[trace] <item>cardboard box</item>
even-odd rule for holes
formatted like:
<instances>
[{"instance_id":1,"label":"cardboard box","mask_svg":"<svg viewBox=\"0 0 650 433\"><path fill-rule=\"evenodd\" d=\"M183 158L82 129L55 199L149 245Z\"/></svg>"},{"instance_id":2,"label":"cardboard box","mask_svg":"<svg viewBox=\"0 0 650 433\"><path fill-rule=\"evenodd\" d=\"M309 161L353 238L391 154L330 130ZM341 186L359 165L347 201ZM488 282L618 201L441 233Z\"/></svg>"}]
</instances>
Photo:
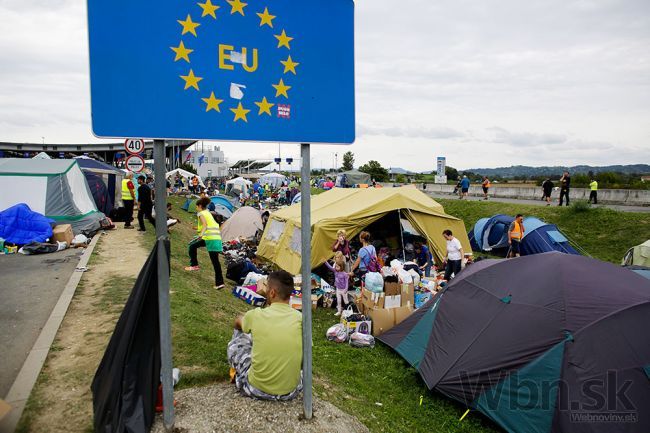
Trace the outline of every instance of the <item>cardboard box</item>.
<instances>
[{"instance_id":1,"label":"cardboard box","mask_svg":"<svg viewBox=\"0 0 650 433\"><path fill-rule=\"evenodd\" d=\"M414 305L414 299L415 287L413 283L408 284L401 284L401 306Z\"/></svg>"},{"instance_id":2,"label":"cardboard box","mask_svg":"<svg viewBox=\"0 0 650 433\"><path fill-rule=\"evenodd\" d=\"M295 296L291 296L290 299L290 306L295 309L298 310L302 310L302 297ZM312 294L311 296L312 304L312 310L316 310L318 301L319 300L321 296Z\"/></svg>"},{"instance_id":3,"label":"cardboard box","mask_svg":"<svg viewBox=\"0 0 650 433\"><path fill-rule=\"evenodd\" d=\"M377 336L390 329L394 326L394 316L393 309L373 308L367 312L372 321L372 335Z\"/></svg>"},{"instance_id":4,"label":"cardboard box","mask_svg":"<svg viewBox=\"0 0 650 433\"><path fill-rule=\"evenodd\" d=\"M405 306L404 306L393 309L394 317L394 325L396 325L400 323L408 317L413 313L413 309L412 305L407 305Z\"/></svg>"},{"instance_id":5,"label":"cardboard box","mask_svg":"<svg viewBox=\"0 0 650 433\"><path fill-rule=\"evenodd\" d=\"M60 224L55 226L53 230L52 241L55 242L67 242L67 245L70 246L74 237L71 225L69 224Z\"/></svg>"},{"instance_id":6,"label":"cardboard box","mask_svg":"<svg viewBox=\"0 0 650 433\"><path fill-rule=\"evenodd\" d=\"M4 401L5 400L0 399L0 422L12 409L12 407Z\"/></svg>"},{"instance_id":7,"label":"cardboard box","mask_svg":"<svg viewBox=\"0 0 650 433\"><path fill-rule=\"evenodd\" d=\"M384 307L385 309L389 309L401 307L401 295L396 295L392 296L385 296L384 301Z\"/></svg>"},{"instance_id":8,"label":"cardboard box","mask_svg":"<svg viewBox=\"0 0 650 433\"><path fill-rule=\"evenodd\" d=\"M362 302L366 311L373 308L384 308L384 293L375 293L365 289L362 293Z\"/></svg>"},{"instance_id":9,"label":"cardboard box","mask_svg":"<svg viewBox=\"0 0 650 433\"><path fill-rule=\"evenodd\" d=\"M397 283L391 283L389 282L384 284L384 292L386 296L391 296L400 295L402 290L401 284Z\"/></svg>"}]
</instances>

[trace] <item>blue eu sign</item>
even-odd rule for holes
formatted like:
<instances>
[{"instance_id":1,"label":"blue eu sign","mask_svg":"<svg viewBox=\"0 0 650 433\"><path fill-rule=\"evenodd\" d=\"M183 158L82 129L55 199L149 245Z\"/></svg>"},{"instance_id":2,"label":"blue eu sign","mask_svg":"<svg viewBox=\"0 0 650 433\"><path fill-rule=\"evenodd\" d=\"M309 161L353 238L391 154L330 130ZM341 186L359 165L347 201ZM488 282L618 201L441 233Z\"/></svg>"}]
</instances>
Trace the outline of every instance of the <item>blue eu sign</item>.
<instances>
[{"instance_id":1,"label":"blue eu sign","mask_svg":"<svg viewBox=\"0 0 650 433\"><path fill-rule=\"evenodd\" d=\"M169 0L88 0L92 122L94 134L101 137L133 137L183 139L206 139L330 143L352 143L355 137L353 0L246 0L205 0L191 1Z\"/></svg>"}]
</instances>

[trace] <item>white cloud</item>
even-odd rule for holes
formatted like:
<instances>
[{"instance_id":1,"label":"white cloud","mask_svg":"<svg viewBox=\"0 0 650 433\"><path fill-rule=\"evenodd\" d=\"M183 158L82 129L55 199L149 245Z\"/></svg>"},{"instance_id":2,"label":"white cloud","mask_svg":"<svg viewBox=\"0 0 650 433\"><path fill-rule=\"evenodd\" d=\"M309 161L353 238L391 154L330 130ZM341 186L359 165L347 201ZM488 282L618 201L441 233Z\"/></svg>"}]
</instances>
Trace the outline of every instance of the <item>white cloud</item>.
<instances>
[{"instance_id":1,"label":"white cloud","mask_svg":"<svg viewBox=\"0 0 650 433\"><path fill-rule=\"evenodd\" d=\"M432 169L437 155L447 155L449 164L461 168L518 164L547 165L650 163L650 2L643 0L498 0L490 3L467 0L403 0L356 1L357 141L353 146L312 146L312 165L329 166L347 150L354 151L358 164L374 158L386 165L418 170ZM88 68L85 2L74 0L0 0L0 140L39 141L42 135L50 142L94 142L90 129ZM221 143L230 159L276 156L277 144ZM298 157L298 145L282 145L282 155Z\"/></svg>"}]
</instances>

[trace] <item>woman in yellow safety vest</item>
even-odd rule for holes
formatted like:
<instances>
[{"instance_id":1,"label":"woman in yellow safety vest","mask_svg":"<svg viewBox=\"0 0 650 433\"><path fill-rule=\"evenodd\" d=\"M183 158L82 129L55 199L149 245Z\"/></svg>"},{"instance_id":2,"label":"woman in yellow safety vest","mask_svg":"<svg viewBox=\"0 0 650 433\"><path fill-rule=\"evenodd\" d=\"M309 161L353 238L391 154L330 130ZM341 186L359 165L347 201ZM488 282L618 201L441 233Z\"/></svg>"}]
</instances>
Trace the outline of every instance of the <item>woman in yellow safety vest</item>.
<instances>
[{"instance_id":1,"label":"woman in yellow safety vest","mask_svg":"<svg viewBox=\"0 0 650 433\"><path fill-rule=\"evenodd\" d=\"M197 257L197 250L201 247L206 247L215 272L215 289L221 289L225 287L223 276L219 260L218 253L223 251L222 240L219 225L214 219L212 215L207 208L211 200L206 197L202 197L196 202L197 214L197 236L189 242L189 246L190 266L185 267L185 271L197 271L200 269Z\"/></svg>"}]
</instances>

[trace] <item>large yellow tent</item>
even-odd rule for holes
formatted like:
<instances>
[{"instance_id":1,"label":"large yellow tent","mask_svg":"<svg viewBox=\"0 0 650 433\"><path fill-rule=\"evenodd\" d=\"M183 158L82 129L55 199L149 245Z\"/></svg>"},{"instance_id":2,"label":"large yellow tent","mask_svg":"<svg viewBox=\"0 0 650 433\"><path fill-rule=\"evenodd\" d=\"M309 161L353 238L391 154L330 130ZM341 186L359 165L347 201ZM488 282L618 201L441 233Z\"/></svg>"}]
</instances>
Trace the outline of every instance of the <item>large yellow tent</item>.
<instances>
[{"instance_id":1,"label":"large yellow tent","mask_svg":"<svg viewBox=\"0 0 650 433\"><path fill-rule=\"evenodd\" d=\"M331 248L336 238L336 232L340 229L346 230L349 240L371 224L391 212L400 211L403 218L407 219L415 229L425 237L436 261L441 262L446 254L446 243L441 231L449 228L463 245L464 251L471 252L470 244L463 221L445 213L443 207L428 196L411 186L399 187L401 188L334 189L312 197L311 203L312 247L311 268L317 267L333 256ZM295 204L271 214L256 254L273 262L281 268L295 274L299 272L301 264L300 204Z\"/></svg>"}]
</instances>

